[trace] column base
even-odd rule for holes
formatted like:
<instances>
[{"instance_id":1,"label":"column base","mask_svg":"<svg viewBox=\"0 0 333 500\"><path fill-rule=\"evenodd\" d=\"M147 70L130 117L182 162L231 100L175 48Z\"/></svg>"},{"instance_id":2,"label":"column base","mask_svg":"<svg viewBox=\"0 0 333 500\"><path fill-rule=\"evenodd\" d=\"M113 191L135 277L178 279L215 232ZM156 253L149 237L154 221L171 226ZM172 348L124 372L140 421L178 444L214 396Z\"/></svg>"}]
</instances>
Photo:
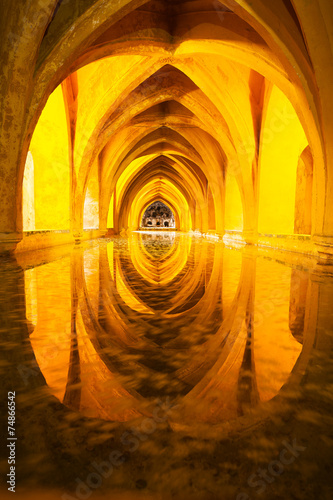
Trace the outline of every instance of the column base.
<instances>
[{"instance_id":1,"label":"column base","mask_svg":"<svg viewBox=\"0 0 333 500\"><path fill-rule=\"evenodd\" d=\"M224 234L217 232L219 231L213 230L209 230L206 232L206 236L209 237L219 240L222 240L224 235Z\"/></svg>"},{"instance_id":2,"label":"column base","mask_svg":"<svg viewBox=\"0 0 333 500\"><path fill-rule=\"evenodd\" d=\"M258 241L258 233L253 231L243 231L242 234L243 239L247 245L257 245Z\"/></svg>"},{"instance_id":3,"label":"column base","mask_svg":"<svg viewBox=\"0 0 333 500\"><path fill-rule=\"evenodd\" d=\"M223 242L228 245L233 245L237 246L242 245L246 245L247 243L244 237L243 236L243 232L241 231L236 231L226 230L224 235L223 238Z\"/></svg>"},{"instance_id":4,"label":"column base","mask_svg":"<svg viewBox=\"0 0 333 500\"><path fill-rule=\"evenodd\" d=\"M324 261L331 263L333 262L333 236L328 236L315 234L312 239L315 245L319 255L319 258Z\"/></svg>"},{"instance_id":5,"label":"column base","mask_svg":"<svg viewBox=\"0 0 333 500\"><path fill-rule=\"evenodd\" d=\"M73 231L72 235L76 244L79 244L80 242L95 239L97 239L101 237L104 237L107 232L107 230L94 229L82 229L84 230L79 230Z\"/></svg>"},{"instance_id":6,"label":"column base","mask_svg":"<svg viewBox=\"0 0 333 500\"><path fill-rule=\"evenodd\" d=\"M18 244L22 239L23 238L23 234L22 233L14 232L8 232L4 233L0 233L0 254L4 254L13 253L15 250Z\"/></svg>"}]
</instances>

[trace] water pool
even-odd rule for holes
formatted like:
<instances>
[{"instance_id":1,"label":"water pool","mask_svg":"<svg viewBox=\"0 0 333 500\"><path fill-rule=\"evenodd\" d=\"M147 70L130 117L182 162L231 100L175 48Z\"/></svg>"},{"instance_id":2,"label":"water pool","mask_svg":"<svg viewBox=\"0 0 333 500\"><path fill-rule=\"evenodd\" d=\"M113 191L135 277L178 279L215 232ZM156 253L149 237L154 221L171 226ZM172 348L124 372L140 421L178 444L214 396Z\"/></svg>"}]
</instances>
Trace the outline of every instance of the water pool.
<instances>
[{"instance_id":1,"label":"water pool","mask_svg":"<svg viewBox=\"0 0 333 500\"><path fill-rule=\"evenodd\" d=\"M333 326L333 281L331 268L304 256L249 247L229 248L220 241L177 232L134 232L127 238L102 239L79 245L21 254L15 259L3 259L1 266L2 360L2 403L7 405L8 392L15 392L16 489L24 495L53 495L57 498L174 498L231 499L269 498L325 499L332 497L330 469L333 446L333 374L331 357ZM9 467L7 447L1 459L5 475Z\"/></svg>"}]
</instances>

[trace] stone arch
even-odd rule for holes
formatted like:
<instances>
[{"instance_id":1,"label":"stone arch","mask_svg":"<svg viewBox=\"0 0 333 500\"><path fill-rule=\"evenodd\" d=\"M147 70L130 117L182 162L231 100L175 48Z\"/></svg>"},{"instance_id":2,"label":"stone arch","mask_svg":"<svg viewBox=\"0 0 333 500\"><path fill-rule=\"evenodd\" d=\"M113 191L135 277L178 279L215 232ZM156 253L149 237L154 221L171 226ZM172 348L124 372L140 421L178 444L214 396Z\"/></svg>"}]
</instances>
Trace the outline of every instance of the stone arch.
<instances>
[{"instance_id":1,"label":"stone arch","mask_svg":"<svg viewBox=\"0 0 333 500\"><path fill-rule=\"evenodd\" d=\"M321 0L317 0L306 6L299 0L292 3L279 0L269 5L261 1L236 0L232 2L220 0L208 5L205 17L196 15L195 9L188 8L189 29L183 31L177 22L162 32L140 8L146 1L123 1L105 7L103 0L85 2L77 1L78 8L70 12L66 1L59 5L53 0L46 2L36 15L35 8L40 7L40 1L33 0L25 12L24 34L19 35L19 25L15 28L15 16L9 16L7 29L16 48L9 57L20 56L10 63L9 75L17 74L17 83L8 86L8 99L2 102L4 123L10 123L3 136L2 145L8 154L4 160L10 172L2 182L10 194L16 189L16 201L6 195L5 206L0 218L0 228L7 232L22 231L22 188L25 160L32 132L48 96L66 77L88 62L110 55L112 43L116 54L134 49L138 34L129 20L139 14L144 26L152 28L152 47L160 45L160 52L154 54L154 64L161 65L158 59L163 58L163 62L178 68L188 63L195 46L198 54L198 64L206 68L207 60L202 63L201 56L215 53L229 59L239 73L244 72L239 66L254 57L262 67L259 72L283 90L293 105L305 130L313 156L315 215L312 219L313 240L327 250L331 247L332 224L330 214L332 190L331 145L331 115L327 90L332 79L332 71L318 72L319 65L324 58L329 69L331 65L330 16L321 15L328 9ZM246 172L245 187L240 186L241 195L245 197L246 230L255 230L255 210L251 185L251 162L242 167ZM126 46L119 36L125 24L131 35ZM83 204L84 185L75 196L72 205ZM29 78L20 79L28 59L31 63ZM162 18L172 10L172 4L162 4ZM204 77L196 73L195 82L204 81ZM19 86L22 90L19 100L15 93ZM313 29L312 25L323 26L321 30ZM146 41L145 58L149 51ZM244 43L247 35L251 43ZM72 186L76 185L77 179L73 178ZM319 192L325 192L325 196L318 196ZM227 36L227 26L231 35ZM250 62L248 67L255 68Z\"/></svg>"}]
</instances>

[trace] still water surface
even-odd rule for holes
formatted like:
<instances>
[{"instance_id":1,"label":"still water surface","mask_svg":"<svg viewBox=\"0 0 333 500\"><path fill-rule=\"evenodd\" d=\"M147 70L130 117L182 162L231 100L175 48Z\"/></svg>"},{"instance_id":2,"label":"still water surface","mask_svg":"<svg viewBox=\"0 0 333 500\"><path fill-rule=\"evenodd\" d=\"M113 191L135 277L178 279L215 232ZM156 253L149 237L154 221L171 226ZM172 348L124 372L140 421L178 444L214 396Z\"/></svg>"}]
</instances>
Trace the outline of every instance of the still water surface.
<instances>
[{"instance_id":1,"label":"still water surface","mask_svg":"<svg viewBox=\"0 0 333 500\"><path fill-rule=\"evenodd\" d=\"M0 366L6 391L17 391L17 486L31 492L42 488L85 499L93 495L114 498L212 498L247 500L251 498L331 498L330 466L333 446L332 419L333 380L331 359L333 312L332 274L329 266L321 266L313 259L251 248L228 248L222 242L171 232L132 233L129 237L100 240L80 245L72 249L66 247L24 254L1 263L3 358Z\"/></svg>"}]
</instances>

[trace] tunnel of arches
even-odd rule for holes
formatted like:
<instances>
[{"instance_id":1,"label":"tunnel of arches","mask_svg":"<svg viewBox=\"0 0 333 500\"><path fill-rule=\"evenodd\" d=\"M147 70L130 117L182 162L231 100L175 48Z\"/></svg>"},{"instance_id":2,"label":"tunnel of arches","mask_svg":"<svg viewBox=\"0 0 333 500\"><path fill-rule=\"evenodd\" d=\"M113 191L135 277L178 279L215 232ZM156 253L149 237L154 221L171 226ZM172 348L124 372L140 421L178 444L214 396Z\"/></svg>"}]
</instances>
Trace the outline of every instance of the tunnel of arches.
<instances>
[{"instance_id":1,"label":"tunnel of arches","mask_svg":"<svg viewBox=\"0 0 333 500\"><path fill-rule=\"evenodd\" d=\"M238 238L247 243L257 243L263 238L278 236L283 245L283 236L307 236L314 247L329 255L331 250L332 218L330 213L332 189L330 145L331 117L326 100L330 69L324 75L318 71L318 63L330 55L330 46L323 45L320 53L309 15L316 23L326 2L317 0L307 7L300 2L279 1L271 5L243 0L126 1L100 9L101 1L79 2L80 8L71 12L69 7L50 0L27 28L30 36L13 38L23 60L32 44L40 39L40 46L34 53L34 70L24 113L17 107L16 127L9 128L3 140L11 143L7 165L5 208L1 215L1 231L13 235L9 245L16 245L27 232L61 232L77 239L104 235L109 229L116 233L138 229L147 204L158 200L169 206L175 216L177 229ZM329 30L327 18L321 31ZM10 168L17 168L15 175L10 175ZM13 66L24 64L17 59Z\"/></svg>"},{"instance_id":2,"label":"tunnel of arches","mask_svg":"<svg viewBox=\"0 0 333 500\"><path fill-rule=\"evenodd\" d=\"M105 486L105 493L115 488L133 489L135 499L144 483L148 496L155 486L136 463L156 463L154 476L159 484L162 470L168 488L174 478L173 498L185 483L203 499L218 490L215 458L222 467L221 482L231 487L235 466L234 442L239 442L239 463L248 456L251 467L242 469L244 485L259 462L281 450L275 426L285 435L287 422L302 433L311 437L316 424L330 419L324 383L330 379L329 362L332 341L333 251L333 23L332 0L17 0L0 2L1 43L0 48L0 196L0 253L15 253L2 261L2 309L7 352L2 368L9 382L18 383L18 394L30 417L19 425L29 445L32 436L46 434L37 457L33 446L22 470L28 486L34 484L34 472L38 470L38 485L73 486L76 477L91 477L91 459L103 464L105 449L141 419L154 415L157 396L175 402L176 415L162 424L133 462L127 461ZM303 471L317 480L314 458L305 458ZM330 431L327 423L320 430L325 456ZM172 468L159 468L170 447ZM253 428L263 433L253 448ZM65 470L58 459L63 448L66 452ZM313 418L313 405L326 412ZM299 474L300 491L304 492L304 474ZM20 370L29 370L28 385ZM196 473L207 463L204 476ZM59 484L52 471L59 471Z\"/></svg>"}]
</instances>

